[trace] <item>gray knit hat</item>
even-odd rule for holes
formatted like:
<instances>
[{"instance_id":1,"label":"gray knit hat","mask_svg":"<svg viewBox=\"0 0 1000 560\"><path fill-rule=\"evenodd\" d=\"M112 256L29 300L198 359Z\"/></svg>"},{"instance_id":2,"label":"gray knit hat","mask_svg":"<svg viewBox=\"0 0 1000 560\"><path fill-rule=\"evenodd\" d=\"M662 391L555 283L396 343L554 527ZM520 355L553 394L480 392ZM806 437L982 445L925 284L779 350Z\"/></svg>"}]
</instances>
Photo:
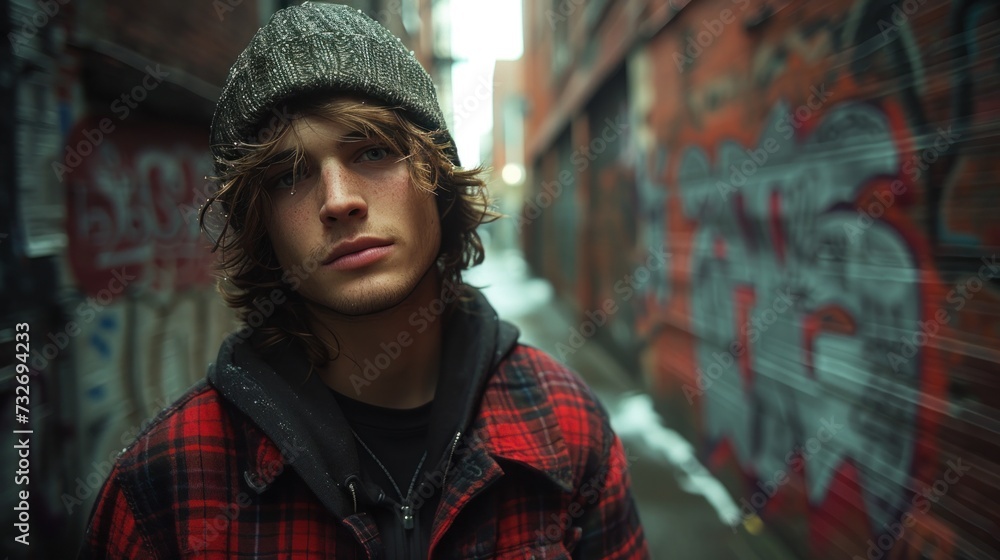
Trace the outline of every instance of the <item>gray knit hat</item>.
<instances>
[{"instance_id":1,"label":"gray knit hat","mask_svg":"<svg viewBox=\"0 0 1000 560\"><path fill-rule=\"evenodd\" d=\"M236 143L255 142L272 113L278 114L277 105L307 94L345 92L362 94L401 108L414 123L430 131L441 131L437 141L451 143L448 153L454 165L459 165L458 156L439 105L434 85L428 74L399 38L359 10L343 5L306 2L277 11L267 25L259 30L231 68L216 108L211 127L211 148L219 176L225 172L226 162L242 155Z\"/></svg>"}]
</instances>

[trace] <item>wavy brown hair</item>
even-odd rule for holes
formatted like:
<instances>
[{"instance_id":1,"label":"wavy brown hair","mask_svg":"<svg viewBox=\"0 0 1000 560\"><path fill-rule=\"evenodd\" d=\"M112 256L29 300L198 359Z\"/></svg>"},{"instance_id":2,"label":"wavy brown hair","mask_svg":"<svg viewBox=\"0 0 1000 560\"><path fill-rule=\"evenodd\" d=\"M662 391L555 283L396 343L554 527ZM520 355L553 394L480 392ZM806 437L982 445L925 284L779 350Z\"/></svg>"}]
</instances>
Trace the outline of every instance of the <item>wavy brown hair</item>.
<instances>
[{"instance_id":1,"label":"wavy brown hair","mask_svg":"<svg viewBox=\"0 0 1000 560\"><path fill-rule=\"evenodd\" d=\"M441 246L436 262L444 281L462 287L462 271L483 261L484 249L476 227L501 217L490 205L481 167L466 169L454 166L449 156L454 147L440 131L427 131L412 122L401 110L359 97L341 96L322 100L306 98L288 107L292 120L278 121L259 133L255 142L238 145L240 156L233 159L217 161L216 168L224 170L215 178L219 188L200 210L199 225L213 241L213 252L219 251L217 289L242 323L239 333L250 331L262 352L284 342L301 341L313 366L323 366L331 359L330 348L310 330L305 299L294 289L294 277L280 267L268 236L266 225L271 203L269 190L262 185L265 174L286 135L293 134L291 124L295 119L310 116L327 119L365 137L375 139L405 158L412 186L434 192L441 225ZM282 290L287 301L279 305L274 302L275 289Z\"/></svg>"}]
</instances>

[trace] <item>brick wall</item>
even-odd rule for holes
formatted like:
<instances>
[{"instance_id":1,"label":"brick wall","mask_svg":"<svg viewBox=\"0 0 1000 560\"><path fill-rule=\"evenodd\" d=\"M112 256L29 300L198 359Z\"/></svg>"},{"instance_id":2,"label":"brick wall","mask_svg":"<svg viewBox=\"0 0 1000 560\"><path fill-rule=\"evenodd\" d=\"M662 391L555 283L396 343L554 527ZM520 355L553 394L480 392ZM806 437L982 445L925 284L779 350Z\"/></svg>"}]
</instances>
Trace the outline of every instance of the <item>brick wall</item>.
<instances>
[{"instance_id":1,"label":"brick wall","mask_svg":"<svg viewBox=\"0 0 1000 560\"><path fill-rule=\"evenodd\" d=\"M621 355L632 356L669 422L697 443L708 466L726 483L749 530L763 519L804 556L819 558L890 558L921 551L934 558L988 558L1000 555L996 510L1000 448L1000 281L996 146L1000 109L995 91L1000 80L1000 10L990 2L899 1L777 2L754 0L611 2L583 45L572 45L591 2L540 2L528 12L526 70L549 79L529 81L532 199L565 170L578 186L573 197L557 196L526 233L534 268L562 285L573 274L581 325L610 299L619 308L593 336ZM554 39L561 12L567 17L570 63L557 74ZM576 232L576 269L553 271L567 245L552 233L567 227ZM626 113L629 129L619 140L607 137L607 118ZM567 149L585 158L552 165ZM581 204L572 225L561 208ZM654 257L661 247L669 254L662 267Z\"/></svg>"}]
</instances>

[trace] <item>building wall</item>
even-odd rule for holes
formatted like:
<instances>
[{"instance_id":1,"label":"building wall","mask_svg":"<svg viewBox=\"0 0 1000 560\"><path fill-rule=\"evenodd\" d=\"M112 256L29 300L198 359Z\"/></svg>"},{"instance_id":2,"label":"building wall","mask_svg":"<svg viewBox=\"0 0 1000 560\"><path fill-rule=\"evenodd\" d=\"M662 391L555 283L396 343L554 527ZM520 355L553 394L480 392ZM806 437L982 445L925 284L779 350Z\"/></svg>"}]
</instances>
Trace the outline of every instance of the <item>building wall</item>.
<instances>
[{"instance_id":1,"label":"building wall","mask_svg":"<svg viewBox=\"0 0 1000 560\"><path fill-rule=\"evenodd\" d=\"M528 201L540 197L543 183L568 170L580 186L576 200L558 195L531 225L530 238L544 246L529 253L536 270L556 279L575 274L581 327L594 322L593 336L620 354L633 354L667 421L697 442L707 465L722 479L742 510L741 523L752 532L762 519L803 556L892 558L922 550L930 557L990 558L1000 555L997 530L1000 393L1000 286L997 165L990 152L998 137L1000 12L994 2L859 0L823 3L747 0L610 3L586 46L572 46L567 70L558 74L550 38L528 31L526 62L541 79L529 90L532 182ZM591 2L542 3L532 8L527 29L562 24L550 14L566 14L571 39ZM575 270L551 271L565 247L552 233L567 225L559 208L580 202ZM552 167L562 131L570 131L581 163ZM617 112L627 114L627 132L613 141L604 128ZM609 302L618 310L597 322Z\"/></svg>"},{"instance_id":2,"label":"building wall","mask_svg":"<svg viewBox=\"0 0 1000 560\"><path fill-rule=\"evenodd\" d=\"M211 108L228 66L258 26L257 2L208 3L186 2L168 7L157 3L104 1L85 3L20 3L10 14L19 87L16 103L18 168L15 178L19 207L13 238L23 296L8 302L10 317L31 325L31 482L31 554L25 556L20 544L5 543L5 551L17 557L60 558L74 555L94 499L118 452L132 441L156 414L204 374L224 334L236 326L231 313L214 293L213 259L198 228L197 210L212 189L207 139ZM5 464L17 464L10 445L3 445ZM3 491L4 504L16 499L16 487ZM13 401L12 388L4 384L2 401ZM3 519L13 523L11 502Z\"/></svg>"},{"instance_id":3,"label":"building wall","mask_svg":"<svg viewBox=\"0 0 1000 560\"><path fill-rule=\"evenodd\" d=\"M79 42L99 41L130 51L163 65L183 70L211 84L221 85L232 62L247 44L254 31L280 6L280 1L256 0L222 0L216 1L180 0L168 3L143 1L129 2L118 0L90 0L78 10L80 24L75 30L75 40Z\"/></svg>"}]
</instances>

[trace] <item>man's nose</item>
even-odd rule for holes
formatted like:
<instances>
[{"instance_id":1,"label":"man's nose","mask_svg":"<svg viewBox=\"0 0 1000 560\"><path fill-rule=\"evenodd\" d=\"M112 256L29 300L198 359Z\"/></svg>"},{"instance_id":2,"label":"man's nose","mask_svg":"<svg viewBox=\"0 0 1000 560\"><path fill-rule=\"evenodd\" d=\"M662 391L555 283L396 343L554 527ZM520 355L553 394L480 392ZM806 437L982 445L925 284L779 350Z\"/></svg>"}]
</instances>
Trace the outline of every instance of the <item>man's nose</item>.
<instances>
[{"instance_id":1,"label":"man's nose","mask_svg":"<svg viewBox=\"0 0 1000 560\"><path fill-rule=\"evenodd\" d=\"M363 195L361 178L351 172L349 168L335 160L329 160L322 165L320 180L323 199L320 217L325 224L352 219L362 219L367 216L367 202Z\"/></svg>"}]
</instances>

